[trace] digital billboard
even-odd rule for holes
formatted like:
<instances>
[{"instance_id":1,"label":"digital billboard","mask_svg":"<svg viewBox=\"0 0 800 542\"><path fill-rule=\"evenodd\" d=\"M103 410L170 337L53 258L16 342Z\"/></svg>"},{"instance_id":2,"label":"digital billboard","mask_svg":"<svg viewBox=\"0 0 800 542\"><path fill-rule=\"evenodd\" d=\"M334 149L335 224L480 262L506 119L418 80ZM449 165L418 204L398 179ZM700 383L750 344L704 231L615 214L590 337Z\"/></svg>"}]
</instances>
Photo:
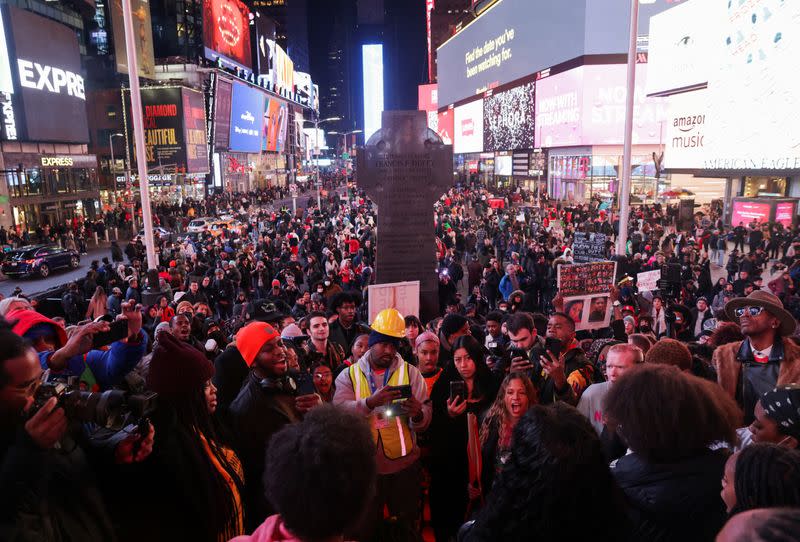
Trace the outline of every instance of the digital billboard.
<instances>
[{"instance_id":1,"label":"digital billboard","mask_svg":"<svg viewBox=\"0 0 800 542\"><path fill-rule=\"evenodd\" d=\"M2 137L6 140L77 143L89 142L85 87L81 67L80 53L76 34L68 27L27 11L6 4L1 6L3 32L0 50L0 100L2 104Z\"/></svg>"},{"instance_id":2,"label":"digital billboard","mask_svg":"<svg viewBox=\"0 0 800 542\"><path fill-rule=\"evenodd\" d=\"M449 109L442 112L439 112L437 116L437 133L442 139L444 144L449 145L453 145L454 121L453 109Z\"/></svg>"},{"instance_id":3,"label":"digital billboard","mask_svg":"<svg viewBox=\"0 0 800 542\"><path fill-rule=\"evenodd\" d=\"M206 121L204 97L202 93L191 89L182 88L184 131L186 146L186 173L209 173L208 142L206 138Z\"/></svg>"},{"instance_id":4,"label":"digital billboard","mask_svg":"<svg viewBox=\"0 0 800 542\"><path fill-rule=\"evenodd\" d=\"M365 143L381 126L381 116L384 109L384 79L383 48L382 44L364 44L362 48L362 66L364 109L364 131Z\"/></svg>"},{"instance_id":5,"label":"digital billboard","mask_svg":"<svg viewBox=\"0 0 800 542\"><path fill-rule=\"evenodd\" d=\"M458 154L467 153L478 153L483 151L483 100L477 100L458 107L454 108L454 148L453 152Z\"/></svg>"},{"instance_id":6,"label":"digital billboard","mask_svg":"<svg viewBox=\"0 0 800 542\"><path fill-rule=\"evenodd\" d=\"M712 119L709 113L708 91L705 89L668 96L668 114L665 131L664 162L664 169L703 169L707 154L712 147L712 142L708 134L709 128L712 124Z\"/></svg>"},{"instance_id":7,"label":"digital billboard","mask_svg":"<svg viewBox=\"0 0 800 542\"><path fill-rule=\"evenodd\" d=\"M229 146L231 119L232 81L217 76L216 82L214 119L215 123L214 136L214 148L218 150L227 150Z\"/></svg>"},{"instance_id":8,"label":"digital billboard","mask_svg":"<svg viewBox=\"0 0 800 542\"><path fill-rule=\"evenodd\" d=\"M767 203L737 201L733 201L731 225L735 227L741 224L748 225L754 220L758 223L765 223L770 221L771 205Z\"/></svg>"},{"instance_id":9,"label":"digital billboard","mask_svg":"<svg viewBox=\"0 0 800 542\"><path fill-rule=\"evenodd\" d=\"M483 106L484 123L483 140L483 151L488 152L522 149L529 149L534 147L534 126L535 84L531 82L503 92L496 93L484 99Z\"/></svg>"},{"instance_id":10,"label":"digital billboard","mask_svg":"<svg viewBox=\"0 0 800 542\"><path fill-rule=\"evenodd\" d=\"M624 64L609 65L586 65L539 80L536 84L536 115L535 146L551 148L584 145L621 145L624 141L625 108L627 68ZM637 64L632 141L636 144L662 144L666 136L667 102L664 98L647 97L644 90L647 76L647 64Z\"/></svg>"},{"instance_id":11,"label":"digital billboard","mask_svg":"<svg viewBox=\"0 0 800 542\"><path fill-rule=\"evenodd\" d=\"M428 127L437 132L438 122L438 84L432 84L418 85L418 110L425 111L427 115L428 123Z\"/></svg>"},{"instance_id":12,"label":"digital billboard","mask_svg":"<svg viewBox=\"0 0 800 542\"><path fill-rule=\"evenodd\" d=\"M231 151L257 153L261 151L264 105L266 97L265 93L255 88L239 82L233 82L231 100L230 129L229 147Z\"/></svg>"},{"instance_id":13,"label":"digital billboard","mask_svg":"<svg viewBox=\"0 0 800 542\"><path fill-rule=\"evenodd\" d=\"M793 225L796 212L796 202L782 202L775 205L775 222L783 224L787 228L791 229Z\"/></svg>"},{"instance_id":14,"label":"digital billboard","mask_svg":"<svg viewBox=\"0 0 800 542\"><path fill-rule=\"evenodd\" d=\"M183 108L182 87L152 87L141 89L141 97L143 112L145 146L147 155L146 160L150 168L159 167L162 173L187 173L187 159ZM137 162L132 126L132 118L130 104L130 94L128 89L123 89L123 101L125 108L126 128L128 132L127 140L130 145L130 154L133 161Z\"/></svg>"},{"instance_id":15,"label":"digital billboard","mask_svg":"<svg viewBox=\"0 0 800 542\"><path fill-rule=\"evenodd\" d=\"M313 98L313 84L310 74L303 72L294 72L294 80L296 96L299 103L305 106L311 107Z\"/></svg>"},{"instance_id":16,"label":"digital billboard","mask_svg":"<svg viewBox=\"0 0 800 542\"><path fill-rule=\"evenodd\" d=\"M153 79L155 75L155 69L152 28L149 0L131 0L131 9L133 17L134 35L134 43L136 51L139 77ZM114 50L117 72L128 74L128 66L122 7L122 0L112 0L109 5L114 43Z\"/></svg>"},{"instance_id":17,"label":"digital billboard","mask_svg":"<svg viewBox=\"0 0 800 542\"><path fill-rule=\"evenodd\" d=\"M206 58L215 61L220 60L223 65L232 68L241 68L248 71L252 71L252 57L249 20L250 11L240 0L203 0L203 44Z\"/></svg>"},{"instance_id":18,"label":"digital billboard","mask_svg":"<svg viewBox=\"0 0 800 542\"><path fill-rule=\"evenodd\" d=\"M628 50L630 2L573 1L557 2L550 0L500 0L437 49L437 66L440 105L447 105L572 59L587 55L614 54L626 54ZM647 3L641 2L639 13L639 35L648 35L650 17L674 5L674 0L651 0Z\"/></svg>"},{"instance_id":19,"label":"digital billboard","mask_svg":"<svg viewBox=\"0 0 800 542\"><path fill-rule=\"evenodd\" d=\"M264 119L262 143L262 150L281 153L285 151L285 145L288 123L288 106L286 102L275 98L270 97L266 101L263 115Z\"/></svg>"}]
</instances>

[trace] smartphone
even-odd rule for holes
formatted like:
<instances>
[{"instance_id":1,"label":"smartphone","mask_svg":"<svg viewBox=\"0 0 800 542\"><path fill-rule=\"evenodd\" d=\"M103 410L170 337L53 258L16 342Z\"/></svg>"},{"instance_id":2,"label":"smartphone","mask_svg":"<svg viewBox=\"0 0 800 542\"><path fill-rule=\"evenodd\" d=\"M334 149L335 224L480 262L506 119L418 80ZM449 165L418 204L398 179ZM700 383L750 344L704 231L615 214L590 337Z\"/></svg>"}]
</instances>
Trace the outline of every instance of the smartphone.
<instances>
[{"instance_id":1,"label":"smartphone","mask_svg":"<svg viewBox=\"0 0 800 542\"><path fill-rule=\"evenodd\" d=\"M458 397L462 400L465 400L467 397L467 387L465 382L461 381L454 381L450 383L450 400L453 401Z\"/></svg>"},{"instance_id":2,"label":"smartphone","mask_svg":"<svg viewBox=\"0 0 800 542\"><path fill-rule=\"evenodd\" d=\"M528 355L526 351L520 348L512 348L508 350L511 360L512 360L519 357L527 359Z\"/></svg>"},{"instance_id":3,"label":"smartphone","mask_svg":"<svg viewBox=\"0 0 800 542\"><path fill-rule=\"evenodd\" d=\"M296 396L310 395L316 393L316 388L314 387L312 375L305 371L304 372L294 373L291 374L296 384Z\"/></svg>"},{"instance_id":4,"label":"smartphone","mask_svg":"<svg viewBox=\"0 0 800 542\"><path fill-rule=\"evenodd\" d=\"M401 392L400 399L409 399L412 395L412 387L410 384L408 385L391 386L392 391L397 390Z\"/></svg>"},{"instance_id":5,"label":"smartphone","mask_svg":"<svg viewBox=\"0 0 800 542\"><path fill-rule=\"evenodd\" d=\"M93 337L92 348L95 349L114 343L127 337L128 333L128 321L124 319L120 320L117 320L111 323L109 331L97 333Z\"/></svg>"},{"instance_id":6,"label":"smartphone","mask_svg":"<svg viewBox=\"0 0 800 542\"><path fill-rule=\"evenodd\" d=\"M563 343L559 339L555 338L548 337L545 341L545 347L548 352L552 353L554 357L558 358L562 351L563 347Z\"/></svg>"}]
</instances>

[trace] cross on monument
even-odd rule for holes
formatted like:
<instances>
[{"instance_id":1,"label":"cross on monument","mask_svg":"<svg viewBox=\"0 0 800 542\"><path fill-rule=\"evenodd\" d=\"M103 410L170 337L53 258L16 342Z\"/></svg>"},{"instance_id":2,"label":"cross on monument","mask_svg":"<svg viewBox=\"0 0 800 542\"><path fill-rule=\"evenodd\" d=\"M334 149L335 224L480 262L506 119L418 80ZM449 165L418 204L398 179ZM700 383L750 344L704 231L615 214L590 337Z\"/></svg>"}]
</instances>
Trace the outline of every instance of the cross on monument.
<instances>
[{"instance_id":1,"label":"cross on monument","mask_svg":"<svg viewBox=\"0 0 800 542\"><path fill-rule=\"evenodd\" d=\"M453 168L452 147L444 144L439 136L427 126L427 114L422 111L384 111L382 115L382 128L372 135L364 148L359 150L357 157L357 183L377 206L377 233L376 284L420 280L420 316L424 321L438 316L438 282L434 235L434 204L453 183Z\"/></svg>"}]
</instances>

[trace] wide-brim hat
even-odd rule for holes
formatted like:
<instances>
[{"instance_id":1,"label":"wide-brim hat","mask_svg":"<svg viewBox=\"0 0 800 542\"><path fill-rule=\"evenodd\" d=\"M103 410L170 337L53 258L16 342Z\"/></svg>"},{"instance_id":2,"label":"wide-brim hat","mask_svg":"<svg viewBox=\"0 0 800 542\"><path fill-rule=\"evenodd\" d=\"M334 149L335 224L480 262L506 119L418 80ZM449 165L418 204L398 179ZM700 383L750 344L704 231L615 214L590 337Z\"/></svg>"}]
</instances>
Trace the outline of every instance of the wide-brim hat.
<instances>
[{"instance_id":1,"label":"wide-brim hat","mask_svg":"<svg viewBox=\"0 0 800 542\"><path fill-rule=\"evenodd\" d=\"M781 336L789 336L793 334L797 326L797 322L790 312L785 310L781 301L778 297L768 292L761 290L757 290L745 297L741 297L735 298L727 302L725 306L725 313L733 322L739 322L735 314L735 310L742 307L751 306L758 306L762 307L775 317L779 319L780 323L779 332Z\"/></svg>"}]
</instances>

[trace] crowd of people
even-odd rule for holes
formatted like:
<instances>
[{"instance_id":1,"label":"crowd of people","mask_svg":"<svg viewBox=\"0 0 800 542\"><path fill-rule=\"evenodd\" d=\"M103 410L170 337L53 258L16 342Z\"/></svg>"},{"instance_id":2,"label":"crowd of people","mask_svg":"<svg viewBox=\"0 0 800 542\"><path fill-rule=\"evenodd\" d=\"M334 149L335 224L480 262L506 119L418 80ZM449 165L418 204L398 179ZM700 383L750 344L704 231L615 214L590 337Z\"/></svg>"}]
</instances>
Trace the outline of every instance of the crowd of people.
<instances>
[{"instance_id":1,"label":"crowd of people","mask_svg":"<svg viewBox=\"0 0 800 542\"><path fill-rule=\"evenodd\" d=\"M332 189L319 209L313 197L297 214L273 203L280 191L219 195L180 206L159 205L153 210L161 224L181 232L191 217L226 214L240 219L243 227L156 240L157 268L147 269L142 240L112 246L110 257L93 262L83 280L69 284L62 298L63 315L48 317L24 294L0 300L0 536L3 540L416 541L610 540L615 541L800 540L800 304L795 282L800 276L800 236L777 224L725 226L715 208L682 222L673 205L647 205L632 211L625 253L613 250L620 224L599 200L581 204L540 204L524 191L504 191L505 209L489 207L490 191L476 182L451 188L434 206L439 285L439 314L409 315L387 306L371 317L366 308L379 251L376 209L362 192ZM605 256L618 264L608 325L591 331L579 329L557 288L558 267L573 263L575 233L606 235ZM673 290L637 291L637 273L659 269L678 279Z\"/></svg>"}]
</instances>

